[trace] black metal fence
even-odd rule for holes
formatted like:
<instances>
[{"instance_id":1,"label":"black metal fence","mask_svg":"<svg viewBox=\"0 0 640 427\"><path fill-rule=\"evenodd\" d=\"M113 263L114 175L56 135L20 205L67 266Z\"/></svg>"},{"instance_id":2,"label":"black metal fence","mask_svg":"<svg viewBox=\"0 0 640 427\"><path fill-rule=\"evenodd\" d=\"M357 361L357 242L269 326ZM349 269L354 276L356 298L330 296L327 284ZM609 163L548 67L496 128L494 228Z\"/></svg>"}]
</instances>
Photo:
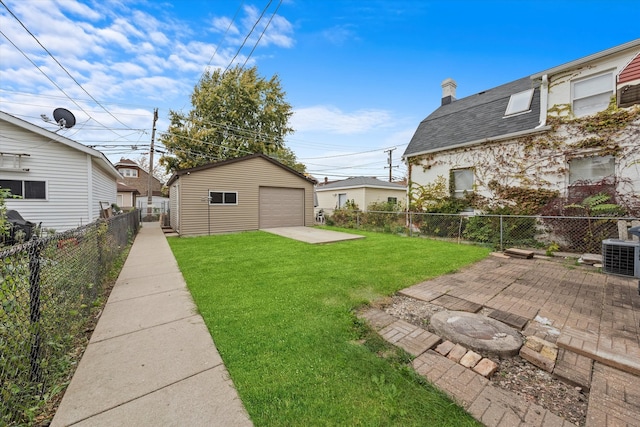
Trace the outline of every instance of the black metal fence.
<instances>
[{"instance_id":1,"label":"black metal fence","mask_svg":"<svg viewBox=\"0 0 640 427\"><path fill-rule=\"evenodd\" d=\"M135 211L43 238L36 238L8 248L0 248L0 425L31 425L38 424L66 386L81 356L106 297L107 285L115 279L110 276L115 262L121 260L124 252L139 229L139 213Z\"/></svg>"},{"instance_id":2,"label":"black metal fence","mask_svg":"<svg viewBox=\"0 0 640 427\"><path fill-rule=\"evenodd\" d=\"M602 240L610 238L627 238L626 229L632 225L640 225L640 218L587 217L539 216L487 215L469 213L453 214L376 211L366 211L339 209L323 211L326 224L351 228L403 234L477 243L489 246L496 250L503 250L508 247L531 248L578 253L601 253Z\"/></svg>"}]
</instances>

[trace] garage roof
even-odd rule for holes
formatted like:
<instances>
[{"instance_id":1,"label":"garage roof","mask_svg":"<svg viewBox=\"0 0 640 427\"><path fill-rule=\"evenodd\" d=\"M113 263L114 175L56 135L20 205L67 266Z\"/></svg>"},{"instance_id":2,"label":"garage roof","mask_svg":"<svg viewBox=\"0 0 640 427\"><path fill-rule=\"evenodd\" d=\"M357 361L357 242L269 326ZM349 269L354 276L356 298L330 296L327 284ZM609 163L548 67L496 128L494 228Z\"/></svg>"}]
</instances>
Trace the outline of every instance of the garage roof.
<instances>
[{"instance_id":1,"label":"garage roof","mask_svg":"<svg viewBox=\"0 0 640 427\"><path fill-rule=\"evenodd\" d=\"M289 167L266 155L260 153L246 156L203 165L192 168L185 169L174 172L174 173L169 180L166 185L169 186L182 175L190 173L222 166L255 158L261 158L267 160L275 165L284 169L308 181L314 185L318 182L314 179L309 177Z\"/></svg>"}]
</instances>

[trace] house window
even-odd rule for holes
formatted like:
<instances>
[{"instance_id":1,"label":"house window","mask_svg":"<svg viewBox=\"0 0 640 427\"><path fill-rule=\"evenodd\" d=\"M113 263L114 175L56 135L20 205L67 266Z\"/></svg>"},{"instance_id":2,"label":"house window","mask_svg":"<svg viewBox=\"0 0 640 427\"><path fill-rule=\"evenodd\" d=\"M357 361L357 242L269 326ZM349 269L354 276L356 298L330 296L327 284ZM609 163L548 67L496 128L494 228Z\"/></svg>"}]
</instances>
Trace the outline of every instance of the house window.
<instances>
[{"instance_id":1,"label":"house window","mask_svg":"<svg viewBox=\"0 0 640 427\"><path fill-rule=\"evenodd\" d=\"M128 177L137 178L138 176L138 170L136 169L120 169L120 172L123 177Z\"/></svg>"},{"instance_id":2,"label":"house window","mask_svg":"<svg viewBox=\"0 0 640 427\"><path fill-rule=\"evenodd\" d=\"M525 91L524 91L511 95L507 108L505 112L505 116L507 116L530 111L530 107L534 91L534 89L530 89Z\"/></svg>"},{"instance_id":3,"label":"house window","mask_svg":"<svg viewBox=\"0 0 640 427\"><path fill-rule=\"evenodd\" d=\"M338 196L338 208L342 208L345 207L347 200L347 194L345 193L339 193Z\"/></svg>"},{"instance_id":4,"label":"house window","mask_svg":"<svg viewBox=\"0 0 640 427\"><path fill-rule=\"evenodd\" d=\"M465 195L465 193L473 193L474 173L473 169L460 169L452 171L453 187L453 196L457 198L463 198Z\"/></svg>"},{"instance_id":5,"label":"house window","mask_svg":"<svg viewBox=\"0 0 640 427\"><path fill-rule=\"evenodd\" d=\"M573 113L577 117L593 114L605 110L608 106L614 89L613 85L614 81L612 71L592 77L571 82L572 102Z\"/></svg>"},{"instance_id":6,"label":"house window","mask_svg":"<svg viewBox=\"0 0 640 427\"><path fill-rule=\"evenodd\" d=\"M387 202L390 204L395 204L393 205L397 204L397 197L388 197Z\"/></svg>"},{"instance_id":7,"label":"house window","mask_svg":"<svg viewBox=\"0 0 640 427\"><path fill-rule=\"evenodd\" d=\"M578 158L569 161L569 181L570 185L580 182L595 182L600 181L607 177L615 175L615 160L613 156L594 156L590 157Z\"/></svg>"},{"instance_id":8,"label":"house window","mask_svg":"<svg viewBox=\"0 0 640 427\"><path fill-rule=\"evenodd\" d=\"M12 195L19 196L23 199L46 199L46 182L44 181L0 180L0 187L9 189Z\"/></svg>"},{"instance_id":9,"label":"house window","mask_svg":"<svg viewBox=\"0 0 640 427\"><path fill-rule=\"evenodd\" d=\"M209 205L237 205L237 192L231 192L209 191Z\"/></svg>"}]
</instances>

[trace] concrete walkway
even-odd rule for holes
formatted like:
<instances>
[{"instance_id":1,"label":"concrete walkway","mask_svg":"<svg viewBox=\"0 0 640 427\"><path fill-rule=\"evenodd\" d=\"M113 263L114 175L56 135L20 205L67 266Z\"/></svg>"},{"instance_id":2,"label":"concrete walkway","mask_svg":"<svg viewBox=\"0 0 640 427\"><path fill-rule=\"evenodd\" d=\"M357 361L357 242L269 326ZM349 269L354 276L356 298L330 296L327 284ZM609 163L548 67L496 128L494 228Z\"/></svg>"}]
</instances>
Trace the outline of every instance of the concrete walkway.
<instances>
[{"instance_id":1,"label":"concrete walkway","mask_svg":"<svg viewBox=\"0 0 640 427\"><path fill-rule=\"evenodd\" d=\"M52 426L250 426L251 422L239 398L201 316L197 314L195 306L159 223L144 223L135 241L85 352L52 422Z\"/></svg>"}]
</instances>

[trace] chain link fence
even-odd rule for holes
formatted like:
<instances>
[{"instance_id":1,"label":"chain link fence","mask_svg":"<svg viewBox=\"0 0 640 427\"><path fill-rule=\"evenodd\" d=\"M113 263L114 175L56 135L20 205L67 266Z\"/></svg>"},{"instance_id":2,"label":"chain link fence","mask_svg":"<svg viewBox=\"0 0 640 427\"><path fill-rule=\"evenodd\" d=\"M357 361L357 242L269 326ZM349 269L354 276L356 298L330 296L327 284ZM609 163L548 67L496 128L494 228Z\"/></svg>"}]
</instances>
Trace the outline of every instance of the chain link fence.
<instances>
[{"instance_id":1,"label":"chain link fence","mask_svg":"<svg viewBox=\"0 0 640 427\"><path fill-rule=\"evenodd\" d=\"M329 225L374 231L444 239L458 242L462 241L486 245L496 250L503 250L510 247L540 249L577 253L601 253L602 240L610 238L627 239L626 229L632 225L639 225L640 218L590 217L536 216L490 215L468 213L454 214L350 210L346 209L323 210L322 221Z\"/></svg>"},{"instance_id":2,"label":"chain link fence","mask_svg":"<svg viewBox=\"0 0 640 427\"><path fill-rule=\"evenodd\" d=\"M122 259L125 251L139 229L139 212L133 211L75 229L41 238L35 238L24 243L0 249L0 425L14 426L47 424L46 419L67 385L84 349L107 296L109 285L114 279L113 266Z\"/></svg>"}]
</instances>

